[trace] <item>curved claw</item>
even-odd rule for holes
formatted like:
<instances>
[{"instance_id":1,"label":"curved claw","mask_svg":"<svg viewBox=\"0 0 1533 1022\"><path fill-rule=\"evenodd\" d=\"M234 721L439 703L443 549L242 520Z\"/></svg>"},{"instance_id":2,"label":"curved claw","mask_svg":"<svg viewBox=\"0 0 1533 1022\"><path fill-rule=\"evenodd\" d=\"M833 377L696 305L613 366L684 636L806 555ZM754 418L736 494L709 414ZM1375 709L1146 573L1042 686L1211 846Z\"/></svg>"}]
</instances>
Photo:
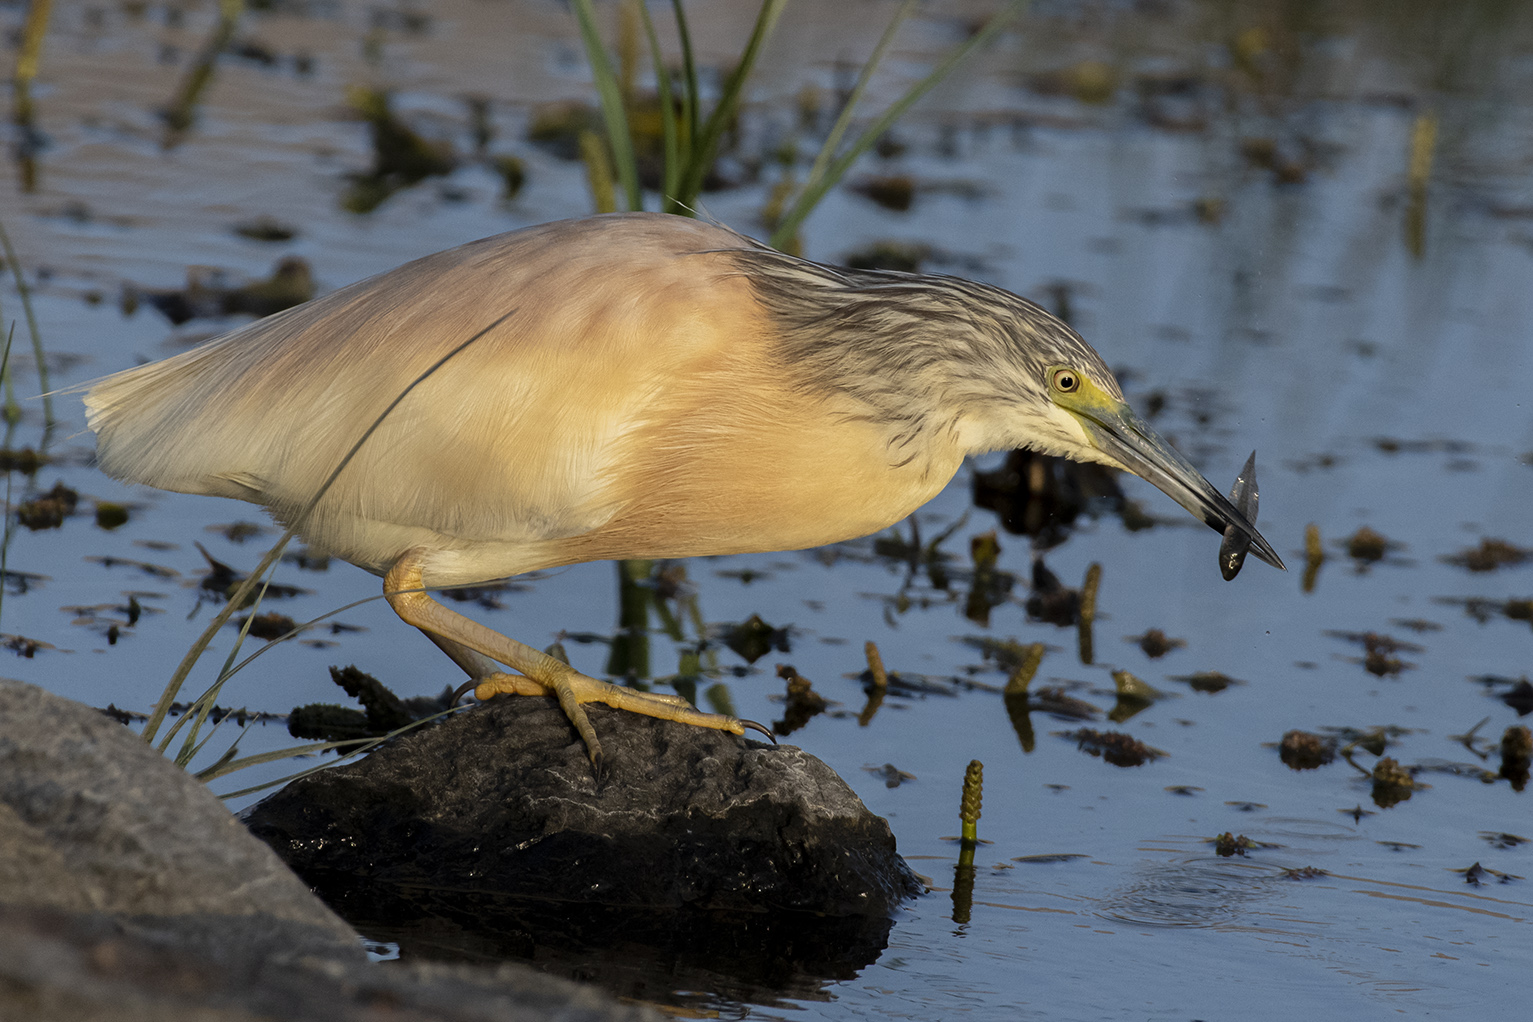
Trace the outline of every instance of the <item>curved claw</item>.
<instances>
[{"instance_id":1,"label":"curved claw","mask_svg":"<svg viewBox=\"0 0 1533 1022\"><path fill-rule=\"evenodd\" d=\"M746 728L755 730L765 735L774 746L777 742L774 732L769 728L757 722L740 718L738 722Z\"/></svg>"},{"instance_id":2,"label":"curved claw","mask_svg":"<svg viewBox=\"0 0 1533 1022\"><path fill-rule=\"evenodd\" d=\"M470 691L476 688L480 683L482 679L471 678L453 691L448 707L451 708L456 707L461 699Z\"/></svg>"}]
</instances>

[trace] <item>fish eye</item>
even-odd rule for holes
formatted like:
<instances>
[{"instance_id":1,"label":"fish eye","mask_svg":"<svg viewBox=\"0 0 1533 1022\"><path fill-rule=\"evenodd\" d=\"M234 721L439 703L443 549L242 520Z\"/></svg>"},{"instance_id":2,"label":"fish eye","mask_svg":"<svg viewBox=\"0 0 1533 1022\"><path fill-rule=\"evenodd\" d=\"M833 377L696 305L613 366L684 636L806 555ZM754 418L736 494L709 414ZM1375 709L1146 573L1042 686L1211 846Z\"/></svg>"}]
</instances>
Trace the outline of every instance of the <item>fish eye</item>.
<instances>
[{"instance_id":1,"label":"fish eye","mask_svg":"<svg viewBox=\"0 0 1533 1022\"><path fill-rule=\"evenodd\" d=\"M1079 389L1080 383L1080 376L1075 370L1068 368L1057 368L1051 375L1051 381L1054 388L1061 393L1070 393Z\"/></svg>"}]
</instances>

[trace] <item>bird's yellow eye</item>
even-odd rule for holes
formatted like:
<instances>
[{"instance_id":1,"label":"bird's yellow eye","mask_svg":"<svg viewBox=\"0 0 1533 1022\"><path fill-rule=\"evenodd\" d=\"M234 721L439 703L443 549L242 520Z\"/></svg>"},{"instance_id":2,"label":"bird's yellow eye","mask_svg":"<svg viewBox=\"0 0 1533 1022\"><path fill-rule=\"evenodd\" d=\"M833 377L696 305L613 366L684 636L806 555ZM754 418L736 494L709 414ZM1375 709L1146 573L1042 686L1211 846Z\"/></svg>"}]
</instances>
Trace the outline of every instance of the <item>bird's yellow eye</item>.
<instances>
[{"instance_id":1,"label":"bird's yellow eye","mask_svg":"<svg viewBox=\"0 0 1533 1022\"><path fill-rule=\"evenodd\" d=\"M1075 370L1067 368L1059 368L1054 370L1051 376L1051 381L1054 388L1061 393L1072 393L1080 388L1080 376Z\"/></svg>"}]
</instances>

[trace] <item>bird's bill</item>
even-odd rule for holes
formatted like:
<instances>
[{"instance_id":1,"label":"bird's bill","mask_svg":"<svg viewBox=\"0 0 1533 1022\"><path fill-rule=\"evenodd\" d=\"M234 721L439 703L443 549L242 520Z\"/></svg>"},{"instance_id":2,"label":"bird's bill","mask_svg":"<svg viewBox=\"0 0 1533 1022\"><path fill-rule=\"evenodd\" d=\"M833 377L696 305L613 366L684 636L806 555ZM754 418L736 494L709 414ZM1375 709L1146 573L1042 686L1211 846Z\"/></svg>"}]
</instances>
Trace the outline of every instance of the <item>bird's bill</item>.
<instances>
[{"instance_id":1,"label":"bird's bill","mask_svg":"<svg viewBox=\"0 0 1533 1022\"><path fill-rule=\"evenodd\" d=\"M1268 564L1286 571L1281 558L1245 515L1211 484L1178 452L1146 422L1124 403L1091 386L1094 393L1075 395L1076 400L1061 404L1077 418L1098 450L1126 469L1156 486L1196 517L1221 533L1231 526L1249 538L1251 552Z\"/></svg>"}]
</instances>

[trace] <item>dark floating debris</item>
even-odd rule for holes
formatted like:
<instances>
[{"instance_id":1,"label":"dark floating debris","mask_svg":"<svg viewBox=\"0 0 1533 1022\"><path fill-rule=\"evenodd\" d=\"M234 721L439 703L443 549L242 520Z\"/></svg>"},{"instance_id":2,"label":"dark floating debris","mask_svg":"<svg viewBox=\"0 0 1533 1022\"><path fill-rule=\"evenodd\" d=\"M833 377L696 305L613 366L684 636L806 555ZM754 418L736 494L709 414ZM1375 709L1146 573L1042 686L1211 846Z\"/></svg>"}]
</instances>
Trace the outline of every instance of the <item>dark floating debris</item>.
<instances>
[{"instance_id":1,"label":"dark floating debris","mask_svg":"<svg viewBox=\"0 0 1533 1022\"><path fill-rule=\"evenodd\" d=\"M95 518L97 526L108 531L115 529L128 522L130 515L128 507L120 503L101 501L97 501L95 508Z\"/></svg>"},{"instance_id":2,"label":"dark floating debris","mask_svg":"<svg viewBox=\"0 0 1533 1022\"><path fill-rule=\"evenodd\" d=\"M1444 562L1465 568L1472 572L1491 572L1500 568L1519 565L1533 558L1533 550L1516 546L1506 541L1493 538L1483 538L1478 546L1453 555L1442 557Z\"/></svg>"},{"instance_id":3,"label":"dark floating debris","mask_svg":"<svg viewBox=\"0 0 1533 1022\"><path fill-rule=\"evenodd\" d=\"M1260 843L1243 835L1235 835L1230 832L1224 832L1213 839L1212 844L1217 855L1221 857L1239 856L1244 857L1252 850L1261 847Z\"/></svg>"},{"instance_id":4,"label":"dark floating debris","mask_svg":"<svg viewBox=\"0 0 1533 1022\"><path fill-rule=\"evenodd\" d=\"M1248 683L1216 671L1205 671L1187 675L1171 676L1170 680L1178 681L1187 684L1195 691L1210 694L1214 694L1222 691L1231 686L1240 686Z\"/></svg>"},{"instance_id":5,"label":"dark floating debris","mask_svg":"<svg viewBox=\"0 0 1533 1022\"><path fill-rule=\"evenodd\" d=\"M1075 625L1079 621L1080 605L1080 591L1065 586L1061 581L1044 563L1040 556L1033 561L1032 574L1032 590L1025 603L1025 610L1030 619L1063 627Z\"/></svg>"},{"instance_id":6,"label":"dark floating debris","mask_svg":"<svg viewBox=\"0 0 1533 1022\"><path fill-rule=\"evenodd\" d=\"M893 211L904 212L911 208L917 188L909 175L883 175L867 177L850 183L848 187L851 191L862 195L877 204Z\"/></svg>"},{"instance_id":7,"label":"dark floating debris","mask_svg":"<svg viewBox=\"0 0 1533 1022\"><path fill-rule=\"evenodd\" d=\"M1046 550L1064 542L1077 519L1083 514L1094 518L1106 513L1122 516L1126 528L1131 530L1153 526L1154 520L1133 514L1111 470L1101 465L1075 462L1020 449L1009 454L999 469L973 474L973 501L975 506L996 512L1005 531L1032 537L1038 549Z\"/></svg>"},{"instance_id":8,"label":"dark floating debris","mask_svg":"<svg viewBox=\"0 0 1533 1022\"><path fill-rule=\"evenodd\" d=\"M1498 849L1510 849L1529 842L1529 838L1502 832L1481 831L1479 836Z\"/></svg>"},{"instance_id":9,"label":"dark floating debris","mask_svg":"<svg viewBox=\"0 0 1533 1022\"><path fill-rule=\"evenodd\" d=\"M722 639L726 646L749 663L753 663L773 650L786 654L791 652L789 627L775 628L767 623L757 614L752 614L746 621L732 625L723 626Z\"/></svg>"},{"instance_id":10,"label":"dark floating debris","mask_svg":"<svg viewBox=\"0 0 1533 1022\"><path fill-rule=\"evenodd\" d=\"M1463 875L1466 883L1478 887L1491 882L1506 883L1523 879L1522 877L1483 867L1478 861L1469 867L1451 871Z\"/></svg>"},{"instance_id":11,"label":"dark floating debris","mask_svg":"<svg viewBox=\"0 0 1533 1022\"><path fill-rule=\"evenodd\" d=\"M917 779L915 775L899 769L891 763L886 763L881 766L865 766L864 770L878 778L883 780L887 788L892 789L896 788L906 781L913 781Z\"/></svg>"},{"instance_id":12,"label":"dark floating debris","mask_svg":"<svg viewBox=\"0 0 1533 1022\"><path fill-rule=\"evenodd\" d=\"M287 717L289 732L294 738L323 741L336 741L383 736L414 721L450 708L454 695L450 686L437 696L401 699L375 678L353 666L329 668L332 681L362 706L362 710L331 704L311 704L295 707Z\"/></svg>"},{"instance_id":13,"label":"dark floating debris","mask_svg":"<svg viewBox=\"0 0 1533 1022\"><path fill-rule=\"evenodd\" d=\"M38 651L56 649L57 647L42 640L38 640L15 634L0 635L0 646L13 652L23 658L32 659Z\"/></svg>"},{"instance_id":14,"label":"dark floating debris","mask_svg":"<svg viewBox=\"0 0 1533 1022\"><path fill-rule=\"evenodd\" d=\"M1337 742L1335 738L1295 729L1285 733L1279 745L1280 756L1283 763L1295 771L1315 769L1328 764L1335 759Z\"/></svg>"},{"instance_id":15,"label":"dark floating debris","mask_svg":"<svg viewBox=\"0 0 1533 1022\"><path fill-rule=\"evenodd\" d=\"M856 269L894 270L901 272L919 272L924 262L932 256L932 248L926 244L886 240L874 242L863 248L846 253L841 260L844 265Z\"/></svg>"},{"instance_id":16,"label":"dark floating debris","mask_svg":"<svg viewBox=\"0 0 1533 1022\"><path fill-rule=\"evenodd\" d=\"M1482 625L1487 623L1498 615L1514 621L1524 621L1533 624L1533 598L1501 600L1483 597L1436 597L1434 602L1446 605L1463 607L1466 614Z\"/></svg>"},{"instance_id":17,"label":"dark floating debris","mask_svg":"<svg viewBox=\"0 0 1533 1022\"><path fill-rule=\"evenodd\" d=\"M786 736L803 727L815 716L825 712L829 704L823 697L813 691L811 682L797 672L792 665L782 664L777 666L777 675L787 682L786 706L783 720L774 722L773 729L778 736Z\"/></svg>"},{"instance_id":18,"label":"dark floating debris","mask_svg":"<svg viewBox=\"0 0 1533 1022\"><path fill-rule=\"evenodd\" d=\"M1251 544L1251 537L1234 525L1228 525L1224 531L1219 553L1219 563L1222 576L1227 581L1233 580L1240 572ZM1255 452L1253 450L1230 491L1230 501L1253 526L1257 518L1259 497L1255 474Z\"/></svg>"},{"instance_id":19,"label":"dark floating debris","mask_svg":"<svg viewBox=\"0 0 1533 1022\"><path fill-rule=\"evenodd\" d=\"M1361 749L1375 756L1382 756L1385 750L1392 744L1394 739L1411 734L1412 730L1392 725L1361 729L1346 726L1336 727L1325 727L1320 730L1334 735L1341 741L1346 743L1339 753L1346 757L1355 749Z\"/></svg>"},{"instance_id":20,"label":"dark floating debris","mask_svg":"<svg viewBox=\"0 0 1533 1022\"><path fill-rule=\"evenodd\" d=\"M253 637L270 641L287 634L298 626L292 617L275 612L269 612L264 614L242 617L230 622L233 626L244 627L246 621L251 622L247 633Z\"/></svg>"},{"instance_id":21,"label":"dark floating debris","mask_svg":"<svg viewBox=\"0 0 1533 1022\"><path fill-rule=\"evenodd\" d=\"M65 518L73 514L78 503L78 493L59 480L52 489L38 496L25 501L16 507L17 522L29 530L36 531L61 527Z\"/></svg>"},{"instance_id":22,"label":"dark floating debris","mask_svg":"<svg viewBox=\"0 0 1533 1022\"><path fill-rule=\"evenodd\" d=\"M50 457L29 447L15 449L6 447L0 449L0 471L8 472L17 471L29 476L34 475L43 466L50 462Z\"/></svg>"},{"instance_id":23,"label":"dark floating debris","mask_svg":"<svg viewBox=\"0 0 1533 1022\"><path fill-rule=\"evenodd\" d=\"M429 177L449 175L460 162L450 142L427 139L404 122L393 109L391 93L383 90L355 87L347 93L351 105L369 126L373 151L373 165L367 172L350 175L349 185L342 199L343 209L356 214L369 214L396 192L415 185Z\"/></svg>"},{"instance_id":24,"label":"dark floating debris","mask_svg":"<svg viewBox=\"0 0 1533 1022\"><path fill-rule=\"evenodd\" d=\"M213 318L242 314L263 317L303 303L313 298L316 290L311 268L306 260L297 256L289 256L277 261L269 278L237 285L229 284L224 272L203 267L189 267L186 286L180 289L143 291L136 295L153 306L173 324L179 326L194 319Z\"/></svg>"},{"instance_id":25,"label":"dark floating debris","mask_svg":"<svg viewBox=\"0 0 1533 1022\"><path fill-rule=\"evenodd\" d=\"M983 627L989 627L990 611L1005 602L1016 581L1015 575L997 568L1001 549L995 530L971 538L971 558L973 567L970 590L967 595L964 611L966 618Z\"/></svg>"},{"instance_id":26,"label":"dark floating debris","mask_svg":"<svg viewBox=\"0 0 1533 1022\"><path fill-rule=\"evenodd\" d=\"M1401 651L1419 653L1425 651L1423 646L1396 639L1386 634L1371 632L1359 633L1328 630L1324 634L1363 645L1365 654L1361 661L1367 672L1381 677L1392 676L1415 666L1392 655Z\"/></svg>"},{"instance_id":27,"label":"dark floating debris","mask_svg":"<svg viewBox=\"0 0 1533 1022\"><path fill-rule=\"evenodd\" d=\"M1088 728L1082 728L1075 731L1057 733L1058 735L1075 741L1079 749L1091 755L1100 757L1110 764L1125 767L1139 766L1167 755L1164 751L1153 748L1125 733L1119 732L1102 732Z\"/></svg>"},{"instance_id":28,"label":"dark floating debris","mask_svg":"<svg viewBox=\"0 0 1533 1022\"><path fill-rule=\"evenodd\" d=\"M1095 720L1101 712L1089 702L1070 696L1062 686L1045 686L1030 695L1025 702L1025 709L1049 714L1057 718L1068 720Z\"/></svg>"},{"instance_id":29,"label":"dark floating debris","mask_svg":"<svg viewBox=\"0 0 1533 1022\"><path fill-rule=\"evenodd\" d=\"M1499 774L1509 780L1514 790L1520 793L1526 787L1533 762L1533 733L1527 726L1515 725L1507 728L1503 736L1500 749L1502 759Z\"/></svg>"},{"instance_id":30,"label":"dark floating debris","mask_svg":"<svg viewBox=\"0 0 1533 1022\"><path fill-rule=\"evenodd\" d=\"M242 544L247 540L265 535L272 531L271 527L257 523L245 521L238 521L230 523L205 526L205 531L221 535L227 540L236 544Z\"/></svg>"},{"instance_id":31,"label":"dark floating debris","mask_svg":"<svg viewBox=\"0 0 1533 1022\"><path fill-rule=\"evenodd\" d=\"M1117 702L1107 716L1112 722L1121 724L1166 695L1130 672L1120 669L1111 672L1117 697Z\"/></svg>"},{"instance_id":32,"label":"dark floating debris","mask_svg":"<svg viewBox=\"0 0 1533 1022\"><path fill-rule=\"evenodd\" d=\"M236 235L251 240L268 243L291 241L299 234L297 228L281 222L268 215L262 215L252 219L236 223L232 229Z\"/></svg>"},{"instance_id":33,"label":"dark floating debris","mask_svg":"<svg viewBox=\"0 0 1533 1022\"><path fill-rule=\"evenodd\" d=\"M213 557L200 543L193 543L208 563L208 571L199 584L199 589L224 599L231 597L238 586L246 577L235 569ZM306 594L310 591L295 586L269 582L264 585L256 585L247 596L247 602L253 602L258 598L287 598Z\"/></svg>"},{"instance_id":34,"label":"dark floating debris","mask_svg":"<svg viewBox=\"0 0 1533 1022\"><path fill-rule=\"evenodd\" d=\"M106 708L97 708L99 712L113 720L125 725L130 723L147 721L148 715L141 712L128 710L116 707L112 702Z\"/></svg>"},{"instance_id":35,"label":"dark floating debris","mask_svg":"<svg viewBox=\"0 0 1533 1022\"><path fill-rule=\"evenodd\" d=\"M1357 564L1361 568L1382 561L1391 550L1401 548L1402 544L1390 540L1380 533L1367 526L1362 526L1354 534L1343 541L1347 553Z\"/></svg>"},{"instance_id":36,"label":"dark floating debris","mask_svg":"<svg viewBox=\"0 0 1533 1022\"><path fill-rule=\"evenodd\" d=\"M1377 761L1371 774L1372 784L1372 796L1374 803L1382 809L1386 809L1411 798L1413 792L1429 786L1415 780L1411 770L1400 765L1394 758L1385 756Z\"/></svg>"},{"instance_id":37,"label":"dark floating debris","mask_svg":"<svg viewBox=\"0 0 1533 1022\"><path fill-rule=\"evenodd\" d=\"M1186 647L1186 642L1181 639L1168 638L1163 630L1156 628L1151 628L1141 635L1127 636L1124 640L1137 644L1148 658L1157 659L1176 649Z\"/></svg>"}]
</instances>

